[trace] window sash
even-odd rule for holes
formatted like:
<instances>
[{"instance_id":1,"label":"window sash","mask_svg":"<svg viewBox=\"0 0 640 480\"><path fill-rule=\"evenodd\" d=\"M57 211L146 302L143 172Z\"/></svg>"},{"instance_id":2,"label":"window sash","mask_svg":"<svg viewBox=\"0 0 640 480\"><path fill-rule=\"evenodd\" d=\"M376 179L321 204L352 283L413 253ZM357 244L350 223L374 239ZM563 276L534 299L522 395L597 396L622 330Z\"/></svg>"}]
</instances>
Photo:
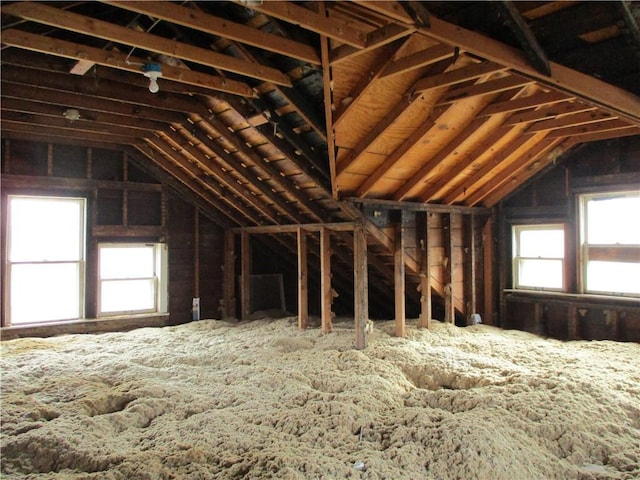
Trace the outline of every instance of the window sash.
<instances>
[{"instance_id":1,"label":"window sash","mask_svg":"<svg viewBox=\"0 0 640 480\"><path fill-rule=\"evenodd\" d=\"M533 225L513 225L513 289L564 291L564 273L565 269L564 250L564 224L537 224ZM525 233L547 231L554 233L561 232L562 240L560 245L549 247L540 247L540 256L522 255L522 237ZM533 253L529 249L526 253ZM557 252L555 255L549 252Z\"/></svg>"}]
</instances>

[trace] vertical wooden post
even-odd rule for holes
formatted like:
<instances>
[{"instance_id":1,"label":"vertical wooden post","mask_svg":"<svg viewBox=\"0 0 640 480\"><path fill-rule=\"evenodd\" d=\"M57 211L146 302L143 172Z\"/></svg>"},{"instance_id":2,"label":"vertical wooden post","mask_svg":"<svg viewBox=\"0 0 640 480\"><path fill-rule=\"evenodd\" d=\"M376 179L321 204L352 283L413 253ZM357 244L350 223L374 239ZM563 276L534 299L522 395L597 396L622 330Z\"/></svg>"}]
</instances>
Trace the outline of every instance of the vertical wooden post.
<instances>
[{"instance_id":1,"label":"vertical wooden post","mask_svg":"<svg viewBox=\"0 0 640 480\"><path fill-rule=\"evenodd\" d=\"M482 235L483 255L483 276L484 284L483 288L484 298L484 309L483 322L490 325L494 325L493 312L494 314L494 291L493 278L494 280L493 269L494 252L493 245L493 221L490 217L484 226Z\"/></svg>"},{"instance_id":2,"label":"vertical wooden post","mask_svg":"<svg viewBox=\"0 0 640 480\"><path fill-rule=\"evenodd\" d=\"M323 227L320 231L320 249L321 283L321 313L322 333L330 333L332 330L332 301L333 299L331 283L331 254L330 235L329 230Z\"/></svg>"},{"instance_id":3,"label":"vertical wooden post","mask_svg":"<svg viewBox=\"0 0 640 480\"><path fill-rule=\"evenodd\" d=\"M226 230L224 243L225 247L224 266L224 301L223 318L236 318L235 281L235 236L232 230Z\"/></svg>"},{"instance_id":4,"label":"vertical wooden post","mask_svg":"<svg viewBox=\"0 0 640 480\"><path fill-rule=\"evenodd\" d=\"M453 238L451 217L451 213L445 213L442 218L444 237L444 260L445 264L443 270L443 278L445 298L445 316L444 321L447 323L455 323L455 308L453 290Z\"/></svg>"},{"instance_id":5,"label":"vertical wooden post","mask_svg":"<svg viewBox=\"0 0 640 480\"><path fill-rule=\"evenodd\" d=\"M91 179L93 175L93 149L89 147L86 152L86 177L87 179Z\"/></svg>"},{"instance_id":6,"label":"vertical wooden post","mask_svg":"<svg viewBox=\"0 0 640 480\"><path fill-rule=\"evenodd\" d=\"M418 253L418 259L420 267L419 275L420 277L420 299L421 309L418 328L431 328L432 312L430 261L428 226L429 212L419 212L416 216L416 226Z\"/></svg>"},{"instance_id":7,"label":"vertical wooden post","mask_svg":"<svg viewBox=\"0 0 640 480\"><path fill-rule=\"evenodd\" d=\"M465 250L466 254L464 282L465 304L467 324L471 324L472 319L472 315L477 313L476 282L476 243L475 216L476 215L472 214L465 217L465 221L466 233L465 238L466 246Z\"/></svg>"},{"instance_id":8,"label":"vertical wooden post","mask_svg":"<svg viewBox=\"0 0 640 480\"><path fill-rule=\"evenodd\" d=\"M330 41L328 37L321 35L320 38L322 71L324 100L324 107L326 123L327 141L330 174L332 190L332 196L337 199L338 195L336 177L336 158L335 137L333 125L333 90L332 73L330 61ZM322 15L328 17L324 2L319 2L319 7Z\"/></svg>"},{"instance_id":9,"label":"vertical wooden post","mask_svg":"<svg viewBox=\"0 0 640 480\"><path fill-rule=\"evenodd\" d=\"M194 297L199 299L200 295L200 244L199 240L200 234L200 218L199 211L198 207L194 207L194 275Z\"/></svg>"},{"instance_id":10,"label":"vertical wooden post","mask_svg":"<svg viewBox=\"0 0 640 480\"><path fill-rule=\"evenodd\" d=\"M298 228L297 233L298 257L298 325L300 329L306 329L308 325L308 270L307 247L307 237L306 233L302 228Z\"/></svg>"},{"instance_id":11,"label":"vertical wooden post","mask_svg":"<svg viewBox=\"0 0 640 480\"><path fill-rule=\"evenodd\" d=\"M395 335L398 337L406 337L405 284L405 255L402 212L400 218L394 226L395 230L394 235L394 280L395 302Z\"/></svg>"},{"instance_id":12,"label":"vertical wooden post","mask_svg":"<svg viewBox=\"0 0 640 480\"><path fill-rule=\"evenodd\" d=\"M248 233L243 231L241 234L241 286L240 290L241 300L241 320L248 320L250 316L250 264L251 266L250 238Z\"/></svg>"},{"instance_id":13,"label":"vertical wooden post","mask_svg":"<svg viewBox=\"0 0 640 480\"><path fill-rule=\"evenodd\" d=\"M353 234L354 244L354 305L355 327L355 345L356 349L364 349L367 345L367 340L366 329L368 318L368 283L367 260L367 251L366 234L362 225L358 225L355 229Z\"/></svg>"}]
</instances>

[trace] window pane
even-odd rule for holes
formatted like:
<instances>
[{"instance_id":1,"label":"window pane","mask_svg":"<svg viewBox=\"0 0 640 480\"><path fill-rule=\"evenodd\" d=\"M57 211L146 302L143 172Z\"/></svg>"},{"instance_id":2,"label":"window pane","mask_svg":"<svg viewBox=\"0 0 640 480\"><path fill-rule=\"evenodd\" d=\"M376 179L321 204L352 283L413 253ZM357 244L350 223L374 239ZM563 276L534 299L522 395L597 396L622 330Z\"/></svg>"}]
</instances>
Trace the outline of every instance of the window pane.
<instances>
[{"instance_id":1,"label":"window pane","mask_svg":"<svg viewBox=\"0 0 640 480\"><path fill-rule=\"evenodd\" d=\"M563 258L564 254L564 231L560 229L530 229L530 230L520 230L520 249L519 256L528 257L557 258Z\"/></svg>"},{"instance_id":2,"label":"window pane","mask_svg":"<svg viewBox=\"0 0 640 480\"><path fill-rule=\"evenodd\" d=\"M101 312L121 312L142 311L155 310L154 279L146 280L125 280L103 281L101 285Z\"/></svg>"},{"instance_id":3,"label":"window pane","mask_svg":"<svg viewBox=\"0 0 640 480\"><path fill-rule=\"evenodd\" d=\"M562 260L520 259L519 266L519 271L518 286L523 287L560 289L563 287L562 282Z\"/></svg>"},{"instance_id":4,"label":"window pane","mask_svg":"<svg viewBox=\"0 0 640 480\"><path fill-rule=\"evenodd\" d=\"M79 287L79 263L69 264L20 264L11 266L11 324L20 324L69 319L79 319L81 315Z\"/></svg>"},{"instance_id":5,"label":"window pane","mask_svg":"<svg viewBox=\"0 0 640 480\"><path fill-rule=\"evenodd\" d=\"M148 278L154 276L154 246L124 247L100 246L100 279Z\"/></svg>"},{"instance_id":6,"label":"window pane","mask_svg":"<svg viewBox=\"0 0 640 480\"><path fill-rule=\"evenodd\" d=\"M587 267L587 291L595 292L616 293L640 294L640 264L636 263L609 262L597 261L589 261Z\"/></svg>"},{"instance_id":7,"label":"window pane","mask_svg":"<svg viewBox=\"0 0 640 480\"><path fill-rule=\"evenodd\" d=\"M83 253L83 233L84 203L83 199L61 198L36 198L10 197L9 205L11 222L10 233L10 247L9 258L10 262L71 261L78 261L82 259Z\"/></svg>"},{"instance_id":8,"label":"window pane","mask_svg":"<svg viewBox=\"0 0 640 480\"><path fill-rule=\"evenodd\" d=\"M640 221L635 220L640 210L640 195L611 198L591 198L587 203L587 244L640 244Z\"/></svg>"}]
</instances>

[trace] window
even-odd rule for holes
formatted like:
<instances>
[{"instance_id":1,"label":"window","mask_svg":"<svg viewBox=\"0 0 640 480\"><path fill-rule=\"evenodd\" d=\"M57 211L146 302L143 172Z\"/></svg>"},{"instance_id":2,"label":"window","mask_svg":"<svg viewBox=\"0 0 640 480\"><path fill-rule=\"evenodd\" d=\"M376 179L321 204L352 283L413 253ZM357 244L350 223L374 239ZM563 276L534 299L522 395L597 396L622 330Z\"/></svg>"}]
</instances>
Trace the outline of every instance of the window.
<instances>
[{"instance_id":1,"label":"window","mask_svg":"<svg viewBox=\"0 0 640 480\"><path fill-rule=\"evenodd\" d=\"M80 198L44 197L8 195L8 248L7 263L8 319L11 326L82 318L84 314L85 222L85 200Z\"/></svg>"},{"instance_id":2,"label":"window","mask_svg":"<svg viewBox=\"0 0 640 480\"><path fill-rule=\"evenodd\" d=\"M513 277L514 288L521 289L552 290L562 290L564 283L563 277L564 265L564 227L560 224L546 225L518 225L513 227Z\"/></svg>"},{"instance_id":3,"label":"window","mask_svg":"<svg viewBox=\"0 0 640 480\"><path fill-rule=\"evenodd\" d=\"M580 197L581 223L582 287L583 293L591 293L640 296L640 222L637 217L640 210L640 191L627 192L586 194Z\"/></svg>"},{"instance_id":4,"label":"window","mask_svg":"<svg viewBox=\"0 0 640 480\"><path fill-rule=\"evenodd\" d=\"M99 276L98 280L99 316L130 313L167 312L167 285L166 244L99 244L98 251L99 264L98 266Z\"/></svg>"}]
</instances>

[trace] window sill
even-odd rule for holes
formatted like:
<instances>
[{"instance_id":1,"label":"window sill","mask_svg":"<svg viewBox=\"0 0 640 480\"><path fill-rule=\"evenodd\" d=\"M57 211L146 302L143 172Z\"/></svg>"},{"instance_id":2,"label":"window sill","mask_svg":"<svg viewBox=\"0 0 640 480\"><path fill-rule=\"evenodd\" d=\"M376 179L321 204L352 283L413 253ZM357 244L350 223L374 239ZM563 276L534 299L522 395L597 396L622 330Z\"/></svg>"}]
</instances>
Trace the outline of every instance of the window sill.
<instances>
[{"instance_id":1,"label":"window sill","mask_svg":"<svg viewBox=\"0 0 640 480\"><path fill-rule=\"evenodd\" d=\"M506 299L538 300L543 299L551 302L568 303L583 305L596 305L613 306L617 307L621 306L640 309L640 298L636 297L587 294L578 294L558 292L534 290L505 289L504 292Z\"/></svg>"},{"instance_id":2,"label":"window sill","mask_svg":"<svg viewBox=\"0 0 640 480\"><path fill-rule=\"evenodd\" d=\"M64 334L70 334L87 333L91 334L130 330L145 327L161 327L169 324L169 313L162 314L148 314L122 315L67 321L5 327L0 328L0 340L8 340L27 337L46 337Z\"/></svg>"}]
</instances>

